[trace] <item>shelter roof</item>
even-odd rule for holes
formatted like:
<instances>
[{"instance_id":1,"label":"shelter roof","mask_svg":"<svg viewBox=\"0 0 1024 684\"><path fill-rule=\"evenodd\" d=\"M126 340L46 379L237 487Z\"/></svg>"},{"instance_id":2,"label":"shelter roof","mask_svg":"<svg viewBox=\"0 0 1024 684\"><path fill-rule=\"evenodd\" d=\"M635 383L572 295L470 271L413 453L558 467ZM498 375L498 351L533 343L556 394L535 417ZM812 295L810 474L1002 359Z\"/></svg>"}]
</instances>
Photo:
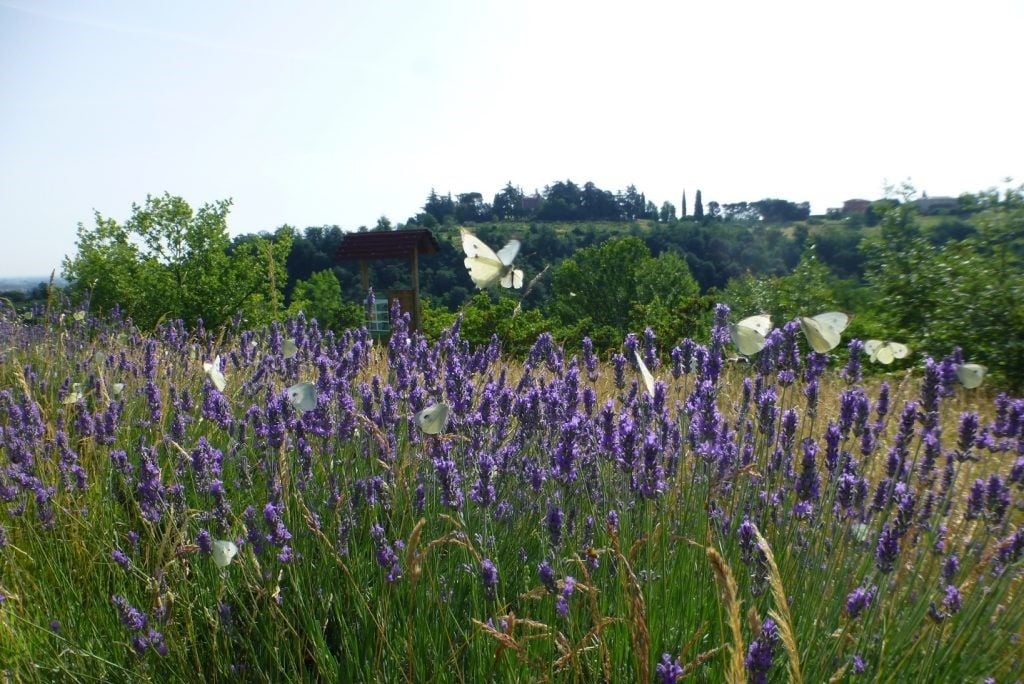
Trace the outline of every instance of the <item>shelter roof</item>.
<instances>
[{"instance_id":1,"label":"shelter roof","mask_svg":"<svg viewBox=\"0 0 1024 684\"><path fill-rule=\"evenodd\" d=\"M353 233L347 233L335 253L335 260L378 259L408 259L415 250L420 254L432 254L438 252L440 247L436 238L429 229L404 229L392 231L377 231Z\"/></svg>"}]
</instances>

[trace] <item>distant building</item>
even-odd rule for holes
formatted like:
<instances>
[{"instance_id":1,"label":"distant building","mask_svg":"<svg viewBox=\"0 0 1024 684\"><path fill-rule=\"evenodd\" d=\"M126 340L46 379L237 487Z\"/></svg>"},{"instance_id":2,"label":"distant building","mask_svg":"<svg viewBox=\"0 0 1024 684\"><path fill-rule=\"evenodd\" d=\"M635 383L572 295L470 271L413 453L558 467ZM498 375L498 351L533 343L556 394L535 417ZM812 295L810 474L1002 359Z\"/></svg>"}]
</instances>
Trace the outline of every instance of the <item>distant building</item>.
<instances>
[{"instance_id":1,"label":"distant building","mask_svg":"<svg viewBox=\"0 0 1024 684\"><path fill-rule=\"evenodd\" d=\"M542 198L536 192L531 196L523 196L521 202L521 206L524 211L530 213L536 212L540 209Z\"/></svg>"},{"instance_id":2,"label":"distant building","mask_svg":"<svg viewBox=\"0 0 1024 684\"><path fill-rule=\"evenodd\" d=\"M872 201L861 199L849 199L844 202L842 209L842 214L863 214L870 208Z\"/></svg>"},{"instance_id":3,"label":"distant building","mask_svg":"<svg viewBox=\"0 0 1024 684\"><path fill-rule=\"evenodd\" d=\"M958 198L950 197L929 197L925 195L920 198L913 201L914 205L920 214L925 215L929 215L950 212L956 212L959 208L959 202Z\"/></svg>"}]
</instances>

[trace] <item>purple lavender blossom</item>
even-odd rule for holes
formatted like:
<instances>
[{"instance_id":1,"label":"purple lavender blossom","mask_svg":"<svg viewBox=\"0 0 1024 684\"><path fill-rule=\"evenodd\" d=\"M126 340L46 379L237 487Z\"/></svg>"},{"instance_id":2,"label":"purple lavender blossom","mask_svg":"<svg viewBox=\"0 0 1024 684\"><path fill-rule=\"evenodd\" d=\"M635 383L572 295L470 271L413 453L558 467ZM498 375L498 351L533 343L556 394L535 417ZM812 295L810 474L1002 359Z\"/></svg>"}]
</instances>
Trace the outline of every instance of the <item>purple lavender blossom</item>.
<instances>
[{"instance_id":1,"label":"purple lavender blossom","mask_svg":"<svg viewBox=\"0 0 1024 684\"><path fill-rule=\"evenodd\" d=\"M869 587L858 587L851 592L846 599L846 610L850 619L855 619L871 604L877 593L877 586L871 586Z\"/></svg>"},{"instance_id":2,"label":"purple lavender blossom","mask_svg":"<svg viewBox=\"0 0 1024 684\"><path fill-rule=\"evenodd\" d=\"M864 347L864 343L860 340L854 339L848 343L849 356L847 364L840 372L840 374L849 384L859 383L862 378L862 372L861 359Z\"/></svg>"},{"instance_id":3,"label":"purple lavender blossom","mask_svg":"<svg viewBox=\"0 0 1024 684\"><path fill-rule=\"evenodd\" d=\"M481 580L484 590L485 595L490 599L494 599L496 595L496 590L499 579L496 565L489 559L484 558L481 564L480 572Z\"/></svg>"},{"instance_id":4,"label":"purple lavender blossom","mask_svg":"<svg viewBox=\"0 0 1024 684\"><path fill-rule=\"evenodd\" d=\"M882 528L876 548L875 559L876 568L881 572L886 573L891 572L895 566L895 562L899 556L900 548L898 532L887 524Z\"/></svg>"},{"instance_id":5,"label":"purple lavender blossom","mask_svg":"<svg viewBox=\"0 0 1024 684\"><path fill-rule=\"evenodd\" d=\"M942 603L942 605L948 615L953 615L960 611L962 604L962 598L959 589L954 585L947 585L945 589L945 594Z\"/></svg>"},{"instance_id":6,"label":"purple lavender blossom","mask_svg":"<svg viewBox=\"0 0 1024 684\"><path fill-rule=\"evenodd\" d=\"M661 684L674 684L681 679L685 671L678 659L673 660L669 653L663 653L660 661L656 666L656 673Z\"/></svg>"},{"instance_id":7,"label":"purple lavender blossom","mask_svg":"<svg viewBox=\"0 0 1024 684\"><path fill-rule=\"evenodd\" d=\"M760 635L749 645L744 663L747 669L751 682L755 684L766 684L768 680L768 673L772 666L774 655L774 649L780 639L777 626L771 618L766 618L762 624Z\"/></svg>"}]
</instances>

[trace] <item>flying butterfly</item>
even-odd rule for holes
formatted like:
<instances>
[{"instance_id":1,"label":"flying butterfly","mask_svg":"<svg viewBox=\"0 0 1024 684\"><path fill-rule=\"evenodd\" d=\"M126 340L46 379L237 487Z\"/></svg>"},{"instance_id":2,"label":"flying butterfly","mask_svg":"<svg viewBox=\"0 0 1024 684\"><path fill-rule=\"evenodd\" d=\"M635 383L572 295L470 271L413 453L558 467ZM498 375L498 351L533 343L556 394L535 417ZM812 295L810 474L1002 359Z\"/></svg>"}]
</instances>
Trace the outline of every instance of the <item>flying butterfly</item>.
<instances>
[{"instance_id":1,"label":"flying butterfly","mask_svg":"<svg viewBox=\"0 0 1024 684\"><path fill-rule=\"evenodd\" d=\"M981 385L987 369L984 365L970 363L958 365L956 371L956 375L960 382L968 389L974 389Z\"/></svg>"},{"instance_id":2,"label":"flying butterfly","mask_svg":"<svg viewBox=\"0 0 1024 684\"><path fill-rule=\"evenodd\" d=\"M841 340L841 334L849 324L850 318L848 314L840 312L827 312L811 317L800 317L799 322L807 340L814 351L822 354L827 353L839 345Z\"/></svg>"},{"instance_id":3,"label":"flying butterfly","mask_svg":"<svg viewBox=\"0 0 1024 684\"><path fill-rule=\"evenodd\" d=\"M212 382L218 391L223 391L226 386L226 379L224 375L220 370L220 357L219 355L211 362L204 362L203 367L205 372Z\"/></svg>"},{"instance_id":4,"label":"flying butterfly","mask_svg":"<svg viewBox=\"0 0 1024 684\"><path fill-rule=\"evenodd\" d=\"M653 376L642 359L638 350L634 350L638 366L646 388L649 394L652 396L654 395L654 380Z\"/></svg>"},{"instance_id":5,"label":"flying butterfly","mask_svg":"<svg viewBox=\"0 0 1024 684\"><path fill-rule=\"evenodd\" d=\"M444 403L438 403L425 408L415 414L414 420L417 425L424 433L434 435L441 433L444 429L449 413L449 406Z\"/></svg>"},{"instance_id":6,"label":"flying butterfly","mask_svg":"<svg viewBox=\"0 0 1024 684\"><path fill-rule=\"evenodd\" d=\"M226 540L214 540L212 543L212 558L215 565L220 568L224 568L228 566L238 551L237 546L232 541Z\"/></svg>"},{"instance_id":7,"label":"flying butterfly","mask_svg":"<svg viewBox=\"0 0 1024 684\"><path fill-rule=\"evenodd\" d=\"M771 319L769 315L756 315L743 319L735 324L730 324L730 338L741 354L748 356L755 354L762 350L765 345L765 338L771 329Z\"/></svg>"},{"instance_id":8,"label":"flying butterfly","mask_svg":"<svg viewBox=\"0 0 1024 684\"><path fill-rule=\"evenodd\" d=\"M317 404L317 392L316 387L313 383L307 382L300 382L288 388L287 391L288 399L294 408L303 413L314 410Z\"/></svg>"},{"instance_id":9,"label":"flying butterfly","mask_svg":"<svg viewBox=\"0 0 1024 684\"><path fill-rule=\"evenodd\" d=\"M864 350L868 355L871 361L887 365L891 364L896 359L902 359L907 357L911 350L904 344L888 341L882 341L873 339L865 342L864 346Z\"/></svg>"},{"instance_id":10,"label":"flying butterfly","mask_svg":"<svg viewBox=\"0 0 1024 684\"><path fill-rule=\"evenodd\" d=\"M482 289L497 283L506 288L521 288L523 283L523 271L512 267L513 262L521 247L521 243L515 239L510 240L503 248L496 253L467 229L461 228L462 249L466 255L464 262L471 278L478 289Z\"/></svg>"}]
</instances>

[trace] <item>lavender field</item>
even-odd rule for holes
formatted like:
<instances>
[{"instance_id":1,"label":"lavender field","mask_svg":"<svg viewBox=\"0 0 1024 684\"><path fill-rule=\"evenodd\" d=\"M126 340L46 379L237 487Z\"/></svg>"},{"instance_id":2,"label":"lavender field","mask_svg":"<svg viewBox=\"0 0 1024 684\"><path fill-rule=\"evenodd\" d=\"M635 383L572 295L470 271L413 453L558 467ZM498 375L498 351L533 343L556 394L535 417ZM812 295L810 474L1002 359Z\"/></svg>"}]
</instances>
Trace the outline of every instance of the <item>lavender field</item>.
<instances>
[{"instance_id":1,"label":"lavender field","mask_svg":"<svg viewBox=\"0 0 1024 684\"><path fill-rule=\"evenodd\" d=\"M661 348L651 334L628 337L617 354L599 360L586 340L578 358L541 335L525 360L507 359L496 345L471 350L455 326L433 343L398 326L387 341L373 341L365 330L326 334L301 318L262 330L194 331L166 322L150 335L123 321L41 311L31 321L6 313L0 323L0 679L17 681L162 681L204 678L240 681L901 681L1012 682L1024 679L1024 400L957 383L958 356L916 360L915 373L863 378L861 342L844 340L844 360L810 351L796 321L775 330L749 364L729 363L728 309L720 306L708 343ZM451 409L437 430L417 413L441 403ZM636 361L638 354L655 377L648 393Z\"/></svg>"}]
</instances>

